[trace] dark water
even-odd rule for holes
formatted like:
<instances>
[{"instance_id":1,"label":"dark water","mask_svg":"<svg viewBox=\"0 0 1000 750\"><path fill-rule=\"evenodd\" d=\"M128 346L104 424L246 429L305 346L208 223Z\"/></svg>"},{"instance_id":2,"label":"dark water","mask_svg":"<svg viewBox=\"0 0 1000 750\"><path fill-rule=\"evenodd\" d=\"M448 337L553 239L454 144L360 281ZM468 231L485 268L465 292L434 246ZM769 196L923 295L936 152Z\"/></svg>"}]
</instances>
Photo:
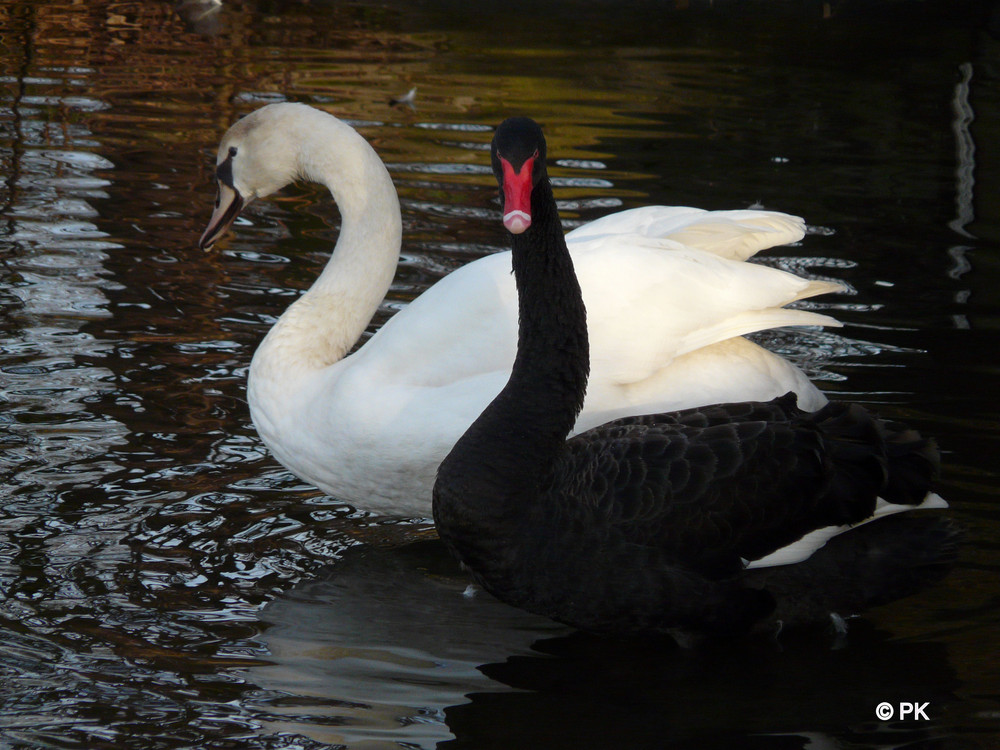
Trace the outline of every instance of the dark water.
<instances>
[{"instance_id":1,"label":"dark water","mask_svg":"<svg viewBox=\"0 0 1000 750\"><path fill-rule=\"evenodd\" d=\"M719 2L427 3L231 2L195 22L192 5L167 2L0 2L0 160L0 747L309 748L326 746L488 748L989 748L1000 743L1000 519L997 464L1000 369L1000 23L986 2ZM230 122L263 103L286 98L315 103L355 123L389 165L404 205L404 256L393 288L371 330L447 271L504 245L485 153L491 127L508 114L528 113L545 123L565 219L572 223L649 202L727 209L759 205L805 216L812 230L800 245L770 253L764 261L847 283L851 291L820 303L847 324L838 331L775 332L763 340L805 367L831 395L865 401L938 437L946 456L941 490L970 534L959 565L943 583L854 622L845 641L823 633L687 653L658 643L612 645L462 592L465 584L431 542L398 546L428 533L424 526L380 521L304 486L267 456L249 422L243 387L252 350L275 318L319 271L337 235L338 216L318 187L295 188L255 208L220 249L207 255L194 248L214 197L210 170L217 141ZM927 718L879 721L874 708L882 701L926 703ZM416 110L386 104L413 86L419 87Z\"/></svg>"}]
</instances>

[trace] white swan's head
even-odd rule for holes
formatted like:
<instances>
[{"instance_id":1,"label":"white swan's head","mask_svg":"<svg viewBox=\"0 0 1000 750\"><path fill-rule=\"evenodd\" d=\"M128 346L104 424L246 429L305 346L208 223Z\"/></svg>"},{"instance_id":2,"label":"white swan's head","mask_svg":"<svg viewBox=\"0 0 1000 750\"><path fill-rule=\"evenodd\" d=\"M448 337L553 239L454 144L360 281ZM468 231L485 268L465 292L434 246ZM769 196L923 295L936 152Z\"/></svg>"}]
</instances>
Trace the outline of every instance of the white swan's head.
<instances>
[{"instance_id":1,"label":"white swan's head","mask_svg":"<svg viewBox=\"0 0 1000 750\"><path fill-rule=\"evenodd\" d=\"M270 195L305 175L302 160L302 143L318 130L328 130L332 123L350 129L331 115L303 104L289 103L274 103L258 109L232 125L223 137L218 150L216 165L218 193L213 214L199 242L201 248L207 250L223 235L245 206L255 199Z\"/></svg>"}]
</instances>

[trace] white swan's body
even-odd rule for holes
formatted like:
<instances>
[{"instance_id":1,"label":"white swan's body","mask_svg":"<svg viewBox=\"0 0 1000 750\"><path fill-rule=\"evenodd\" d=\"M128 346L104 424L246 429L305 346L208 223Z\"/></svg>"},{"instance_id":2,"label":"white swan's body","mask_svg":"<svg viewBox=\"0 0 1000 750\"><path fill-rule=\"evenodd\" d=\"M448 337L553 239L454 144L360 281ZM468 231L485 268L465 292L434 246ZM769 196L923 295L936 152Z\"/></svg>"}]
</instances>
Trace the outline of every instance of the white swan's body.
<instances>
[{"instance_id":1,"label":"white swan's body","mask_svg":"<svg viewBox=\"0 0 1000 750\"><path fill-rule=\"evenodd\" d=\"M303 105L282 104L265 107L232 126L219 149L220 202L201 243L209 247L248 200L266 195L298 178L327 184L341 210L342 230L330 261L313 286L283 314L258 348L250 367L248 397L253 421L266 445L287 469L337 498L382 514L429 517L431 491L439 462L506 382L516 350L517 300L508 251L485 257L449 274L392 318L357 351L347 356L386 293L398 262L401 228L397 197L390 178L376 154L354 130L329 115ZM591 373L585 406L575 429L580 431L620 416L671 410L717 402L769 399L792 390L804 408L817 409L826 399L795 366L740 336L755 331L786 325L838 325L828 316L782 307L793 301L840 288L834 284L803 279L775 269L741 262L759 250L802 238L802 220L782 214L758 211L707 212L688 208L649 207L615 214L577 229L567 237L589 314Z\"/></svg>"}]
</instances>

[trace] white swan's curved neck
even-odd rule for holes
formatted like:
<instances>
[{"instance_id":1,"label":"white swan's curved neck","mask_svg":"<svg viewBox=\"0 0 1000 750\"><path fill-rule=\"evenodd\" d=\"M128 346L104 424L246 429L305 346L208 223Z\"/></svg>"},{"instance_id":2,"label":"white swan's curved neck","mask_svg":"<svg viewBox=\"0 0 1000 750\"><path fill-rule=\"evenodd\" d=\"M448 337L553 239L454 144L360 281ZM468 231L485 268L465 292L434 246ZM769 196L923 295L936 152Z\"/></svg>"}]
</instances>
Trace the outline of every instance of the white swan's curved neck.
<instances>
[{"instance_id":1,"label":"white swan's curved neck","mask_svg":"<svg viewBox=\"0 0 1000 750\"><path fill-rule=\"evenodd\" d=\"M342 359L361 335L388 290L398 262L401 239L401 223L398 199L390 176L379 158L365 140L349 126L332 118L313 120L297 140L296 178L321 183L328 187L340 210L342 221L340 234L330 259L321 274L309 290L286 310L258 348L252 366L252 375L286 381L290 378L325 368Z\"/></svg>"}]
</instances>

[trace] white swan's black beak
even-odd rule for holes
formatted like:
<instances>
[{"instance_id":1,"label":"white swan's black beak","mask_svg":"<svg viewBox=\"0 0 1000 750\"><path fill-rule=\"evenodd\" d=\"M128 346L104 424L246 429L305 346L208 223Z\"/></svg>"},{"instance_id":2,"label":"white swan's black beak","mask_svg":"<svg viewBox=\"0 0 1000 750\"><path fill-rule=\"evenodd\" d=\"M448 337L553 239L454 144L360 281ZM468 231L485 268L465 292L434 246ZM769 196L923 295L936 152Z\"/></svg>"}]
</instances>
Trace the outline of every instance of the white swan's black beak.
<instances>
[{"instance_id":1,"label":"white swan's black beak","mask_svg":"<svg viewBox=\"0 0 1000 750\"><path fill-rule=\"evenodd\" d=\"M209 250L214 244L226 231L241 212L246 203L238 191L220 182L216 205L207 227L199 240L199 247L203 250Z\"/></svg>"}]
</instances>

